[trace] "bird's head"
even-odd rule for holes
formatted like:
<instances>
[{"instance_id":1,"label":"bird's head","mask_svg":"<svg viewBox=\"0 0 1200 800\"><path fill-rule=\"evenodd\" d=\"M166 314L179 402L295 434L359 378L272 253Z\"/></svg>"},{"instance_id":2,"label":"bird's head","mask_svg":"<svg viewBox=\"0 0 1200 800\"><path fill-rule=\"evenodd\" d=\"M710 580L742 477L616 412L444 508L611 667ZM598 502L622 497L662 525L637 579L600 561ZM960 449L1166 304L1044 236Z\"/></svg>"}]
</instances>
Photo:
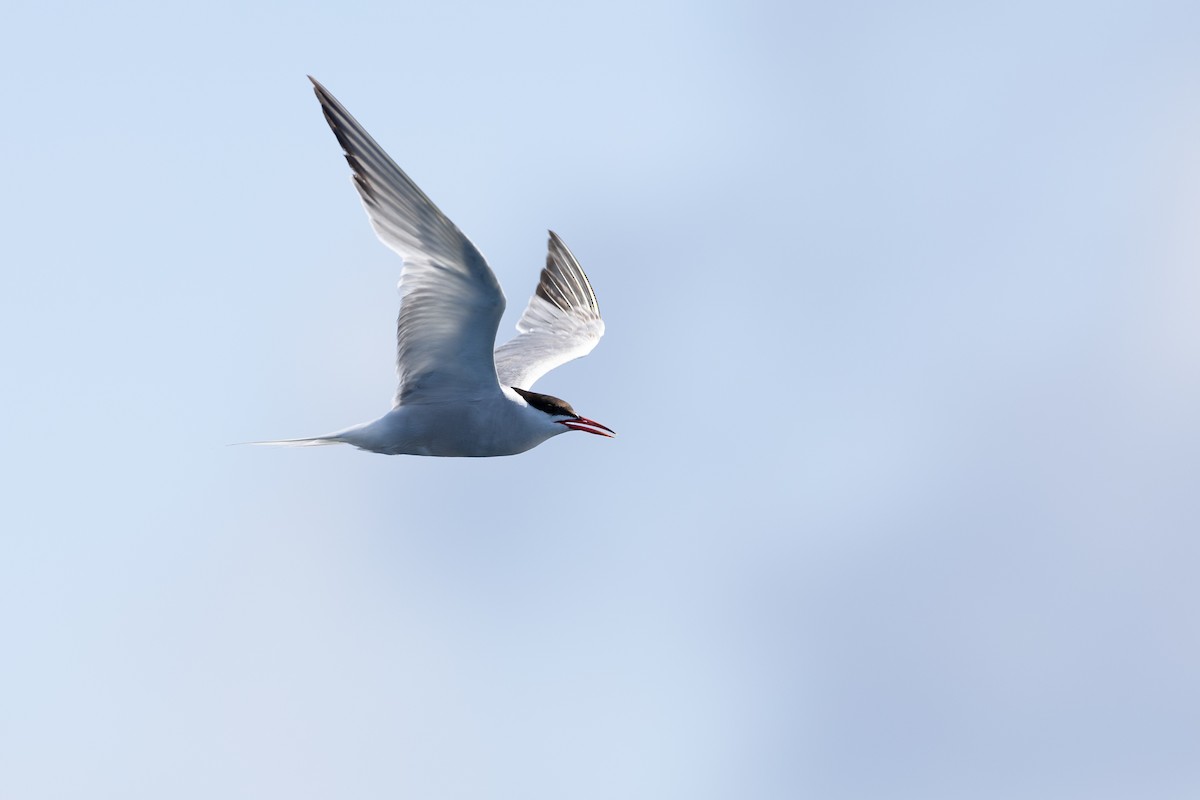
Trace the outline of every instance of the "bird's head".
<instances>
[{"instance_id":1,"label":"bird's head","mask_svg":"<svg viewBox=\"0 0 1200 800\"><path fill-rule=\"evenodd\" d=\"M513 391L524 399L530 408L544 416L550 425L561 426L555 433L561 433L567 430L577 430L607 437L615 437L615 432L601 424L577 414L568 402L556 397L513 387Z\"/></svg>"}]
</instances>

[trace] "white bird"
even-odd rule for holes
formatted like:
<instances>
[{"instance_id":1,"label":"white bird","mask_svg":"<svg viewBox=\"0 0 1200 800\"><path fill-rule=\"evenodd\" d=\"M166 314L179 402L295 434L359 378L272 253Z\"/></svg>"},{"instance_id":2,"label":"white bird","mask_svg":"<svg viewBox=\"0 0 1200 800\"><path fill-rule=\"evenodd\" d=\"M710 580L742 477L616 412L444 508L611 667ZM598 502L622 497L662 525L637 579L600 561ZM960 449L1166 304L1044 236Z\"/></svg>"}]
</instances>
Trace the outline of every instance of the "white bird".
<instances>
[{"instance_id":1,"label":"white bird","mask_svg":"<svg viewBox=\"0 0 1200 800\"><path fill-rule=\"evenodd\" d=\"M518 336L492 351L506 301L494 274L481 253L392 160L353 117L319 82L310 77L327 121L341 145L371 224L381 241L403 258L399 287L401 303L397 326L397 370L399 382L392 409L376 420L322 436L260 443L266 444L313 445L343 443L382 454L480 457L519 454L571 429L609 437L616 435L609 428L577 414L567 401L530 390L547 371L591 352L605 331L592 286L572 254L553 230L549 234L549 252L536 291L517 324Z\"/></svg>"}]
</instances>

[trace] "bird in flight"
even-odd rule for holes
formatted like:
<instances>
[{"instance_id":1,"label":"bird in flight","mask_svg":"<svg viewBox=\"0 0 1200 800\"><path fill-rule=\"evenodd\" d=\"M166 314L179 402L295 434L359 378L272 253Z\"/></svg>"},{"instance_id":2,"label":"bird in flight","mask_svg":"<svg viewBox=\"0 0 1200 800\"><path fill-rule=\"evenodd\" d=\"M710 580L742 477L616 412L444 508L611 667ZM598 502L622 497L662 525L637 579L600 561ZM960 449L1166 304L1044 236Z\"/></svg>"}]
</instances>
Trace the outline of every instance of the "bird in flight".
<instances>
[{"instance_id":1,"label":"bird in flight","mask_svg":"<svg viewBox=\"0 0 1200 800\"><path fill-rule=\"evenodd\" d=\"M535 291L517 325L518 335L498 348L494 343L506 300L494 274L481 253L396 164L329 91L309 75L327 121L342 148L370 222L380 240L404 259L399 282L401 301L397 327L397 389L392 409L378 419L321 436L266 442L260 444L317 445L343 443L376 453L470 457L512 455L531 449L554 436L573 430L612 438L612 429L579 415L565 400L531 390L537 379L556 367L590 353L605 332L591 283L568 248L552 230L549 234L548 256Z\"/></svg>"}]
</instances>

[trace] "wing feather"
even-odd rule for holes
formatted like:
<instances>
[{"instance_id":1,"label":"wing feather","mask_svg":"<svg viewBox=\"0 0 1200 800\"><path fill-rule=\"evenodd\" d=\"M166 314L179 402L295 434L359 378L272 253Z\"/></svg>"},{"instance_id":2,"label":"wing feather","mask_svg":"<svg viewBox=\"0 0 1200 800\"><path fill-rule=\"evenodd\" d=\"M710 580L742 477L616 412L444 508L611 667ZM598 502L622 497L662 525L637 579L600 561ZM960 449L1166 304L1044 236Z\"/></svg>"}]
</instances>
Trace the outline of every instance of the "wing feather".
<instances>
[{"instance_id":1,"label":"wing feather","mask_svg":"<svg viewBox=\"0 0 1200 800\"><path fill-rule=\"evenodd\" d=\"M594 292L587 277L573 255L557 234L550 230L546 264L534 294L517 324L518 335L494 351L500 384L529 390L544 373L591 352L605 331Z\"/></svg>"},{"instance_id":2,"label":"wing feather","mask_svg":"<svg viewBox=\"0 0 1200 800\"><path fill-rule=\"evenodd\" d=\"M397 323L397 382L396 405L482 397L499 392L493 352L497 328L505 306L504 296L491 268L478 250L412 181L337 100L322 85L310 76L326 119L343 150L371 224L380 240L404 259L399 282L401 305Z\"/></svg>"}]
</instances>

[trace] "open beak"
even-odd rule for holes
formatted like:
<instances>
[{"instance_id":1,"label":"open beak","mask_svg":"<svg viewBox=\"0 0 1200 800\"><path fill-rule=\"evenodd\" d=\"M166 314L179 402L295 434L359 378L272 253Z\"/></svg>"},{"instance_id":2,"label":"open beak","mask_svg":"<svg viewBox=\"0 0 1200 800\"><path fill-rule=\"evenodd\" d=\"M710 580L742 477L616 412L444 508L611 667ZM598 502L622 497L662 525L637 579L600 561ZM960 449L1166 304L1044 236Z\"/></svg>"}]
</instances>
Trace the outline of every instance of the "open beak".
<instances>
[{"instance_id":1,"label":"open beak","mask_svg":"<svg viewBox=\"0 0 1200 800\"><path fill-rule=\"evenodd\" d=\"M616 436L615 432L601 424L583 417L577 417L573 419L563 420L558 422L573 430L577 430L612 438Z\"/></svg>"}]
</instances>

